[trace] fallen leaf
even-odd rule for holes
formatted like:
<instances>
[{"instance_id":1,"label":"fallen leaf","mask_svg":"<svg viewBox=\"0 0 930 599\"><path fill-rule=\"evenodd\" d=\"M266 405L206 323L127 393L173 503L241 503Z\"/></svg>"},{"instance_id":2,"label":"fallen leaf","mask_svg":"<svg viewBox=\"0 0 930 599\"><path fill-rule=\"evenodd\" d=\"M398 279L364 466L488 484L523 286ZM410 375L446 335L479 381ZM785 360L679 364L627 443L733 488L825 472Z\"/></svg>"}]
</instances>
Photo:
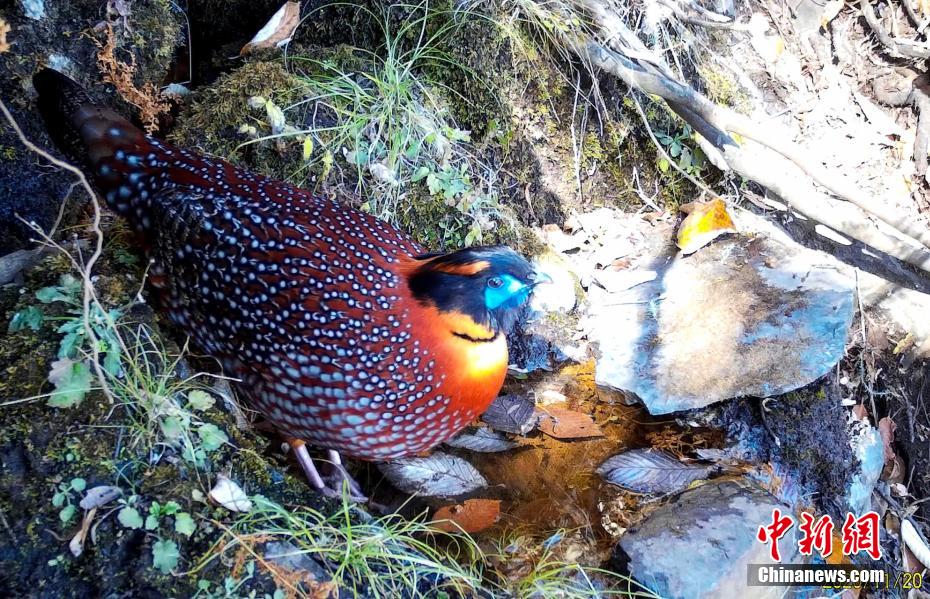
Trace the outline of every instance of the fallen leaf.
<instances>
[{"instance_id":1,"label":"fallen leaf","mask_svg":"<svg viewBox=\"0 0 930 599\"><path fill-rule=\"evenodd\" d=\"M886 416L880 419L878 423L878 429L883 443L885 462L893 461L896 455L892 445L895 439L895 433L897 426L891 418Z\"/></svg>"},{"instance_id":2,"label":"fallen leaf","mask_svg":"<svg viewBox=\"0 0 930 599\"><path fill-rule=\"evenodd\" d=\"M870 422L867 411L864 405L860 404L856 404L852 409L852 414L854 418L858 421L863 422L868 424Z\"/></svg>"},{"instance_id":3,"label":"fallen leaf","mask_svg":"<svg viewBox=\"0 0 930 599\"><path fill-rule=\"evenodd\" d=\"M718 198L706 203L694 203L683 205L680 210L689 214L680 225L677 237L677 244L683 254L688 255L703 247L721 235L729 233L737 233L735 226L724 201Z\"/></svg>"},{"instance_id":4,"label":"fallen leaf","mask_svg":"<svg viewBox=\"0 0 930 599\"><path fill-rule=\"evenodd\" d=\"M824 6L821 18L821 27L825 28L839 13L845 5L845 0L829 0Z\"/></svg>"},{"instance_id":5,"label":"fallen leaf","mask_svg":"<svg viewBox=\"0 0 930 599\"><path fill-rule=\"evenodd\" d=\"M440 452L435 452L428 456L405 458L379 464L379 468L393 485L406 493L437 497L452 497L464 494L486 486L488 482L470 463L461 458Z\"/></svg>"},{"instance_id":6,"label":"fallen leaf","mask_svg":"<svg viewBox=\"0 0 930 599\"><path fill-rule=\"evenodd\" d=\"M85 512L81 527L74 536L69 543L69 549L74 557L79 557L83 552L84 544L98 508L95 507Z\"/></svg>"},{"instance_id":7,"label":"fallen leaf","mask_svg":"<svg viewBox=\"0 0 930 599\"><path fill-rule=\"evenodd\" d=\"M446 442L446 445L451 447L484 453L492 453L506 451L516 448L518 444L509 440L503 435L493 430L484 427L480 427L471 432L463 433Z\"/></svg>"},{"instance_id":8,"label":"fallen leaf","mask_svg":"<svg viewBox=\"0 0 930 599\"><path fill-rule=\"evenodd\" d=\"M79 504L82 509L88 510L104 506L119 497L123 493L119 487L104 485L91 488L87 491L84 497Z\"/></svg>"},{"instance_id":9,"label":"fallen leaf","mask_svg":"<svg viewBox=\"0 0 930 599\"><path fill-rule=\"evenodd\" d=\"M279 47L287 43L291 38L300 21L300 2L289 1L284 3L265 25L240 51L240 56L246 55L256 50L266 48Z\"/></svg>"},{"instance_id":10,"label":"fallen leaf","mask_svg":"<svg viewBox=\"0 0 930 599\"><path fill-rule=\"evenodd\" d=\"M536 427L538 419L535 413L535 404L524 397L504 395L496 398L480 418L492 428L500 431L524 435Z\"/></svg>"},{"instance_id":11,"label":"fallen leaf","mask_svg":"<svg viewBox=\"0 0 930 599\"><path fill-rule=\"evenodd\" d=\"M900 535L904 544L911 552L916 559L925 567L930 569L930 547L924 539L910 519L904 518L901 523L901 528Z\"/></svg>"},{"instance_id":12,"label":"fallen leaf","mask_svg":"<svg viewBox=\"0 0 930 599\"><path fill-rule=\"evenodd\" d=\"M556 439L576 439L598 437L602 437L603 433L599 426L594 422L590 415L564 408L551 407L546 408L545 412L540 412L540 417L538 427L540 431Z\"/></svg>"},{"instance_id":13,"label":"fallen leaf","mask_svg":"<svg viewBox=\"0 0 930 599\"><path fill-rule=\"evenodd\" d=\"M608 459L597 469L597 473L610 483L638 493L667 494L687 488L692 482L710 477L714 469L710 467L682 463L666 452L646 449L636 449L619 454Z\"/></svg>"},{"instance_id":14,"label":"fallen leaf","mask_svg":"<svg viewBox=\"0 0 930 599\"><path fill-rule=\"evenodd\" d=\"M480 532L495 524L500 515L501 500L489 499L469 499L460 504L439 508L434 515L434 521L430 526L441 531L475 533Z\"/></svg>"},{"instance_id":15,"label":"fallen leaf","mask_svg":"<svg viewBox=\"0 0 930 599\"><path fill-rule=\"evenodd\" d=\"M252 502L238 484L222 474L219 474L216 483L209 493L209 497L215 502L228 510L236 512L248 512L252 510Z\"/></svg>"}]
</instances>

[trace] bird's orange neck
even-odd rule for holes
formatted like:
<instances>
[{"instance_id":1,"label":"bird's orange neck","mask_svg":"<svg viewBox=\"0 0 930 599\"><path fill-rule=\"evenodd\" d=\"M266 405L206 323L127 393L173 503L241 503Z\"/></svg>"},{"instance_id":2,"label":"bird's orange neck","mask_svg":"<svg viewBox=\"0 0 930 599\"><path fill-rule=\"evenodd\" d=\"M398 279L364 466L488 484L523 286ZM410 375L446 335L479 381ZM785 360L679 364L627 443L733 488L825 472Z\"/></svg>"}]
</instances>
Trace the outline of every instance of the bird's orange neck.
<instances>
[{"instance_id":1,"label":"bird's orange neck","mask_svg":"<svg viewBox=\"0 0 930 599\"><path fill-rule=\"evenodd\" d=\"M478 417L496 397L505 379L508 363L508 349L505 336L475 321L467 315L455 312L442 312L430 305L417 305L415 319L419 331L429 331L430 345L445 374L444 390L450 395L451 411L459 409L468 416L469 421Z\"/></svg>"}]
</instances>

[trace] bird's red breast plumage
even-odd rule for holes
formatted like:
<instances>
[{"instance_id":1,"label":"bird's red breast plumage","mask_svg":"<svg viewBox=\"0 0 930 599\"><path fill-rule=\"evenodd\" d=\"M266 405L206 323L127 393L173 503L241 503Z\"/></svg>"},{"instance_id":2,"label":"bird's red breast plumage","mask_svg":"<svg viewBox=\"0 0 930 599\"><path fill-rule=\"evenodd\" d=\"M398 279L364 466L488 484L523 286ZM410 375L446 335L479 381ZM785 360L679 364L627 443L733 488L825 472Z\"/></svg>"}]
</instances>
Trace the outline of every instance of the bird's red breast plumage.
<instances>
[{"instance_id":1,"label":"bird's red breast plumage","mask_svg":"<svg viewBox=\"0 0 930 599\"><path fill-rule=\"evenodd\" d=\"M375 217L291 186L150 138L112 112L86 105L66 115L83 143L94 182L111 208L125 216L143 238L152 262L152 282L171 319L206 352L220 359L227 373L241 380L240 386L251 404L286 434L360 459L381 460L416 454L450 438L478 416L496 396L503 382L508 362L505 336L463 313L446 311L412 294L407 281L418 269L430 267L431 258L421 258L424 249L407 235ZM479 271L488 264L437 265L438 268ZM59 81L37 82L37 87L64 85Z\"/></svg>"}]
</instances>

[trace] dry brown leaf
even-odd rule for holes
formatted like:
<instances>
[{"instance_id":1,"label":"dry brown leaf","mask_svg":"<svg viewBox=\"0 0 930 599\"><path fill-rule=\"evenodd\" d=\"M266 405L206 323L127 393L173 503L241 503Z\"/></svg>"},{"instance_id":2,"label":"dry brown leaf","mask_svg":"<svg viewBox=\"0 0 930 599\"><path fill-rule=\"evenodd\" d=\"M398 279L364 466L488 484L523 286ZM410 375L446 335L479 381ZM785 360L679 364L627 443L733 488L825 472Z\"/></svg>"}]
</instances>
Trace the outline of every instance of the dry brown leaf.
<instances>
[{"instance_id":1,"label":"dry brown leaf","mask_svg":"<svg viewBox=\"0 0 930 599\"><path fill-rule=\"evenodd\" d=\"M858 421L868 423L870 422L867 410L863 404L856 404L852 409L852 413L854 417Z\"/></svg>"},{"instance_id":2,"label":"dry brown leaf","mask_svg":"<svg viewBox=\"0 0 930 599\"><path fill-rule=\"evenodd\" d=\"M246 55L256 50L268 48L279 47L290 40L300 21L300 2L289 1L282 5L279 9L264 26L240 51L240 56Z\"/></svg>"},{"instance_id":3,"label":"dry brown leaf","mask_svg":"<svg viewBox=\"0 0 930 599\"><path fill-rule=\"evenodd\" d=\"M456 532L463 531L469 533L476 533L484 530L495 524L500 515L501 500L483 499L469 499L460 504L440 507L433 516L435 521L431 526L436 529L447 532Z\"/></svg>"},{"instance_id":4,"label":"dry brown leaf","mask_svg":"<svg viewBox=\"0 0 930 599\"><path fill-rule=\"evenodd\" d=\"M4 20L0 17L0 53L5 53L10 49L10 45L7 39L7 34L11 32L12 30L9 24Z\"/></svg>"},{"instance_id":5,"label":"dry brown leaf","mask_svg":"<svg viewBox=\"0 0 930 599\"><path fill-rule=\"evenodd\" d=\"M540 413L539 430L555 439L574 439L598 437L602 437L603 433L599 426L594 422L590 415L564 408L551 407Z\"/></svg>"},{"instance_id":6,"label":"dry brown leaf","mask_svg":"<svg viewBox=\"0 0 930 599\"><path fill-rule=\"evenodd\" d=\"M885 461L889 462L895 459L896 454L892 446L895 439L895 433L897 426L891 418L886 416L880 419L878 423L878 428L883 444Z\"/></svg>"},{"instance_id":7,"label":"dry brown leaf","mask_svg":"<svg viewBox=\"0 0 930 599\"><path fill-rule=\"evenodd\" d=\"M74 557L79 557L83 552L84 545L91 525L97 511L96 507L85 512L81 527L76 533L69 543L69 549Z\"/></svg>"}]
</instances>

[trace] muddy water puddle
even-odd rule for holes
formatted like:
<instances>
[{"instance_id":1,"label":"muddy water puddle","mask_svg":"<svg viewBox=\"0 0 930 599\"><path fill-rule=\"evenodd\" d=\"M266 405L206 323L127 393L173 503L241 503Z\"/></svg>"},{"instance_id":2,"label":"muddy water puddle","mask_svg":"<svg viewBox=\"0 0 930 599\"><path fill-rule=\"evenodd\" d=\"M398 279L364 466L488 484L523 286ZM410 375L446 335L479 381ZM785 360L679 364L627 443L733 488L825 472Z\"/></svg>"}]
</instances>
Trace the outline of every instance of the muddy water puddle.
<instances>
[{"instance_id":1,"label":"muddy water puddle","mask_svg":"<svg viewBox=\"0 0 930 599\"><path fill-rule=\"evenodd\" d=\"M555 438L536 429L525 436L510 436L521 445L513 450L497 453L460 452L490 483L482 496L502 499L501 517L497 525L482 534L489 536L516 529L528 536L547 536L561 529L584 531L589 540L608 542L611 536L606 529L625 526L637 520L640 504L639 498L602 481L596 470L609 456L634 448L658 447L681 455L697 447L709 447L720 440L713 432L681 428L669 417L652 418L641 406L626 405L622 394L597 387L594 383L594 363L590 362L519 380L509 380L502 393L528 395L536 401L538 413L557 412L566 409L592 416L603 436L571 440Z\"/></svg>"}]
</instances>

